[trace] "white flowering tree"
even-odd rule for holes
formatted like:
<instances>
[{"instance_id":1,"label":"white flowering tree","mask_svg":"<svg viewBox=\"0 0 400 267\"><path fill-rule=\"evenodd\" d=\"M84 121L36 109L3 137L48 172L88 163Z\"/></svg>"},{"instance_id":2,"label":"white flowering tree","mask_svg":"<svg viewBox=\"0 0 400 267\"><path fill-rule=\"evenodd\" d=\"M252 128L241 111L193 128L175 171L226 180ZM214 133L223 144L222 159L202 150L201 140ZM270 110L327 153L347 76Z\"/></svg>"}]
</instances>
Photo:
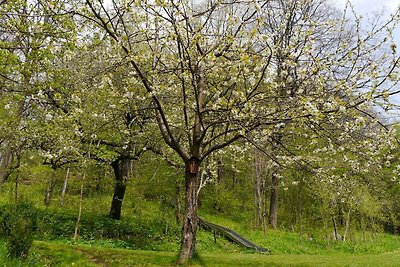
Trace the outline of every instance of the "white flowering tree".
<instances>
[{"instance_id":1,"label":"white flowering tree","mask_svg":"<svg viewBox=\"0 0 400 267\"><path fill-rule=\"evenodd\" d=\"M13 0L15 1L3 1L0 5L0 94L1 101L0 116L2 131L0 139L1 143L0 186L10 174L12 169L18 166L17 158L23 148L31 145L24 131L29 121L28 117L33 108L33 96L46 85L45 81L48 74L50 63L54 57L68 46L67 39L73 35L74 26L69 17L61 16L62 1L54 1L50 7L41 1ZM59 16L52 16L54 11Z\"/></svg>"},{"instance_id":2,"label":"white flowering tree","mask_svg":"<svg viewBox=\"0 0 400 267\"><path fill-rule=\"evenodd\" d=\"M359 109L353 115L365 120L364 116L374 116L374 111L370 114L364 110L369 107L362 102L369 98L385 98L388 94L397 92L386 89L397 84L397 71L391 71L389 66L395 66L399 63L395 45L389 34L385 37L386 31L390 33L397 22L396 14L388 21L383 22L378 19L368 26L354 11L349 1L343 13L334 8L329 1L319 1L269 1L266 5L264 16L265 23L262 31L270 37L270 42L274 52L271 58L277 91L280 97L276 99L277 107L285 106L288 100L303 101L303 96L308 96L310 101L315 97L320 99L312 104L303 102L309 110L321 111L322 106L325 111L334 110L333 114L323 114L303 118L302 123L314 125L318 131L324 130L319 126L326 118L330 119L352 115L336 112L334 106L345 108L345 103L353 103L353 109ZM277 223L278 192L280 165L276 163L272 174L272 180L269 221L272 227L276 227ZM279 156L282 144L282 138L286 133L287 124L276 124L271 136L264 139L263 144L267 144L271 147L269 151L275 157ZM378 70L371 63L376 61L388 66L387 73L379 77L377 73L385 69ZM391 53L386 54L376 47L380 46L381 40L389 40L385 49L392 49ZM373 93L378 84L387 82L391 79L391 84L382 91ZM326 64L334 69L325 69L319 64ZM369 95L363 95L365 89ZM338 128L342 126L335 124ZM335 121L340 122L340 118Z\"/></svg>"},{"instance_id":3,"label":"white flowering tree","mask_svg":"<svg viewBox=\"0 0 400 267\"><path fill-rule=\"evenodd\" d=\"M88 60L81 70L97 68L94 75L84 75L84 81L76 86L74 96L76 100L73 106L78 108L77 121L79 126L77 132L78 138L90 153L89 158L112 166L116 182L110 210L110 217L114 219L120 219L122 206L127 183L132 167L132 162L140 157L155 142L151 135L151 129L147 126L153 119L153 109L150 101L141 95L137 88L136 82L130 79L131 75L125 68L126 64L123 60L111 67L108 61L100 62L92 59L99 59L100 51L93 48L93 50L88 49L78 58ZM75 66L80 63L75 62ZM81 87L82 83L86 86Z\"/></svg>"},{"instance_id":4,"label":"white flowering tree","mask_svg":"<svg viewBox=\"0 0 400 267\"><path fill-rule=\"evenodd\" d=\"M391 32L398 19L397 13L388 22L365 32L361 27L359 18L328 19L323 23L312 16L296 17L311 3L318 3L310 0L296 1L295 12L286 15L294 15L301 27L287 29L295 32L296 42L286 42L284 50L268 31L269 27L284 27L282 20L272 24L266 22L275 18L267 12L279 7L278 3L291 1L233 1L229 2L213 1L198 2L165 0L157 1L111 1L107 2L87 0L80 3L71 3L75 12L94 24L107 34L114 43L118 45L129 62L132 76L146 96L152 102L159 131L164 141L185 162L186 204L181 241L180 264L193 256L196 242L199 170L203 161L214 152L219 151L243 138L251 138L254 143L258 142L257 136L273 136L276 129L290 123L301 124L308 122L318 125L320 121L343 114L349 110L360 108L370 101L381 100L386 101L389 96L397 93L395 89L398 59L395 47L391 43ZM325 42L331 49L321 49L321 42ZM281 67L281 74L277 80L277 67ZM314 8L317 12L323 4L316 4ZM279 59L283 53L282 62L277 63L273 58ZM381 36L389 37L379 41ZM324 41L317 42L317 37Z\"/></svg>"},{"instance_id":5,"label":"white flowering tree","mask_svg":"<svg viewBox=\"0 0 400 267\"><path fill-rule=\"evenodd\" d=\"M155 139L151 137L151 130L147 126L153 119L153 108L150 101L144 97L144 93L137 90L137 82L126 67L126 60L118 55L118 51L112 44L100 41L101 36L97 34L91 35L90 30L82 26L81 32L89 33L77 40L74 49L66 52L52 63L56 71L47 81L49 86L43 91L39 91L35 98L37 106L34 111L35 120L31 121L28 128L32 139L41 146L41 150L45 152L45 156L58 165L74 162L82 162L84 158L94 160L104 164L110 165L113 169L116 182L110 210L110 217L120 220L123 201L127 183L132 167L132 161L136 160L153 144Z\"/></svg>"}]
</instances>

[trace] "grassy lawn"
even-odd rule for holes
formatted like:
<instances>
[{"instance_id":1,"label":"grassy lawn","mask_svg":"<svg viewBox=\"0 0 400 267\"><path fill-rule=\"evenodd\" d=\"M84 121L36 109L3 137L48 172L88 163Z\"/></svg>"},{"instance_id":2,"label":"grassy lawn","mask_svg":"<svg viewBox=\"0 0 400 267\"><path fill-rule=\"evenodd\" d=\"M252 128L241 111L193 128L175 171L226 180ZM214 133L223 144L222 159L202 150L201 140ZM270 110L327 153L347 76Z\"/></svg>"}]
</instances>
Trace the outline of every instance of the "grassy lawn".
<instances>
[{"instance_id":1,"label":"grassy lawn","mask_svg":"<svg viewBox=\"0 0 400 267\"><path fill-rule=\"evenodd\" d=\"M45 265L54 266L160 266L173 266L177 256L175 252L163 252L106 248L86 246L76 246L51 242L36 241L32 250L35 255L40 255ZM271 255L238 253L226 254L205 252L200 254L189 266L400 266L400 251L395 251L381 254L369 255L350 255L346 254L328 255Z\"/></svg>"},{"instance_id":2,"label":"grassy lawn","mask_svg":"<svg viewBox=\"0 0 400 267\"><path fill-rule=\"evenodd\" d=\"M172 209L165 211L157 201L142 201L140 209L126 215L120 220L111 220L104 211L108 209L109 196L94 196L86 199L85 213L81 219L78 242L72 242L71 237L75 227L77 206L72 206L80 202L75 194L69 197L70 205L63 209L55 207L46 210L42 206L39 210L40 215L39 228L35 236L36 240L26 261L8 259L5 242L0 237L0 267L40 267L77 266L81 267L92 266L174 266L179 249L180 226L175 223ZM346 242L327 241L325 231L317 227L304 227L304 237L301 241L296 231L285 229L268 229L266 237L260 229L251 228L251 222L246 221L241 217L231 217L203 212L202 217L209 221L232 229L258 245L271 249L272 255L254 253L228 241L217 234L215 242L213 233L200 228L197 237L197 257L187 266L332 266L400 266L400 236L383 233L362 232L353 231ZM0 194L0 214L4 205L10 200L5 194ZM124 205L134 210L133 199L131 204L128 200ZM33 199L41 199L42 195L36 195ZM30 196L27 190L24 195ZM307 238L309 234L314 238Z\"/></svg>"}]
</instances>

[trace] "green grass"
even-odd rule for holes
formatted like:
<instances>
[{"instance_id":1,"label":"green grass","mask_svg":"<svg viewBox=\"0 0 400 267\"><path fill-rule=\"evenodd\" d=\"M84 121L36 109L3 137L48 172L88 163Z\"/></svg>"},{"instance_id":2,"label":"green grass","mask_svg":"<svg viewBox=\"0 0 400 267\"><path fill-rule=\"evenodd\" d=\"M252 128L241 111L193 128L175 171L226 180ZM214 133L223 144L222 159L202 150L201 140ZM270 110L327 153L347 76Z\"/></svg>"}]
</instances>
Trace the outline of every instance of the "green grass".
<instances>
[{"instance_id":1,"label":"green grass","mask_svg":"<svg viewBox=\"0 0 400 267\"><path fill-rule=\"evenodd\" d=\"M381 233L377 233L373 235L369 232L365 233L365 240L362 239L362 234L355 232L351 236L346 242L331 240L327 242L323 231L316 229L308 229L313 235L313 240L308 240L306 231L301 241L298 233L291 231L268 229L266 235L260 230L248 228L248 224L241 224L228 218L219 216L214 216L204 213L203 218L211 222L230 228L260 246L270 249L274 255L287 254L329 255L338 254L378 254L393 251L400 249L400 237L389 234ZM200 230L198 241L200 251L220 252L222 253L228 251L232 252L237 251L244 251L243 249L235 246L224 244L223 238L219 237L215 243L212 234Z\"/></svg>"},{"instance_id":2,"label":"green grass","mask_svg":"<svg viewBox=\"0 0 400 267\"><path fill-rule=\"evenodd\" d=\"M118 249L84 246L75 246L50 242L37 241L34 245L33 251L42 257L46 262L52 266L101 266L173 266L177 258L174 252L147 251L137 250ZM371 255L345 255L341 254L333 255L269 255L254 253L255 254L233 253L214 253L208 252L200 253L189 266L375 266L400 266L400 251L381 254Z\"/></svg>"},{"instance_id":3,"label":"green grass","mask_svg":"<svg viewBox=\"0 0 400 267\"><path fill-rule=\"evenodd\" d=\"M146 199L137 192L133 192L127 195L123 205L123 218L118 222L107 217L111 194L93 193L85 195L83 212L79 232L80 236L76 242L71 240L74 230L79 200L79 196L76 192L67 196L64 207L60 207L56 196L47 211L43 205L43 195L46 186L20 184L19 194L34 200L39 210L39 228L30 255L26 261L12 260L8 258L4 241L0 240L0 267L55 266L173 266L177 259L180 237L180 226L175 223L173 208L161 204L160 199ZM216 243L212 233L199 228L197 240L197 248L198 254L189 266L400 266L400 237L382 233L373 235L367 231L365 240L361 238L361 233L354 232L346 242L327 242L323 230L316 227L312 229L304 228L304 239L300 240L297 232L282 229L278 230L268 229L266 237L261 230L252 228L252 223L246 219L252 217L243 213L232 216L228 214L220 215L199 209L203 218L214 223L230 228L257 244L272 250L271 255L261 254L248 250L217 236ZM3 206L13 202L13 184L6 184L0 191L0 214ZM313 241L306 238L308 234L313 234Z\"/></svg>"},{"instance_id":4,"label":"green grass","mask_svg":"<svg viewBox=\"0 0 400 267\"><path fill-rule=\"evenodd\" d=\"M41 260L41 256L34 252L31 252L26 260L22 261L17 259L13 259L8 257L7 252L6 244L4 240L0 239L0 266L3 267L35 267L44 266L44 262Z\"/></svg>"}]
</instances>

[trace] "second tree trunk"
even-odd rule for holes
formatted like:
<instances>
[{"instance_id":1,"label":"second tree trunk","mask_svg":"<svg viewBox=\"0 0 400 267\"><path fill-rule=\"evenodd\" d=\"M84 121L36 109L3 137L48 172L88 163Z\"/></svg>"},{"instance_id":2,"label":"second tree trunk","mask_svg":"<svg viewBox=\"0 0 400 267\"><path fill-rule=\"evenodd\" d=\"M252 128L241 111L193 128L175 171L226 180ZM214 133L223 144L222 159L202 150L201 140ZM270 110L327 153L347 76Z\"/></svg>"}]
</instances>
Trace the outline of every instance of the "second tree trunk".
<instances>
[{"instance_id":1,"label":"second tree trunk","mask_svg":"<svg viewBox=\"0 0 400 267\"><path fill-rule=\"evenodd\" d=\"M272 228L277 228L278 212L278 190L279 180L277 171L274 171L272 175L272 180L271 193L270 204L269 223L270 224Z\"/></svg>"},{"instance_id":2,"label":"second tree trunk","mask_svg":"<svg viewBox=\"0 0 400 267\"><path fill-rule=\"evenodd\" d=\"M114 191L110 212L110 216L111 218L119 220L121 216L121 212L123 199L125 194L126 186L127 181L129 176L129 172L131 164L131 160L126 158L122 158L124 159L119 159L113 162L112 165L114 172L116 181Z\"/></svg>"}]
</instances>

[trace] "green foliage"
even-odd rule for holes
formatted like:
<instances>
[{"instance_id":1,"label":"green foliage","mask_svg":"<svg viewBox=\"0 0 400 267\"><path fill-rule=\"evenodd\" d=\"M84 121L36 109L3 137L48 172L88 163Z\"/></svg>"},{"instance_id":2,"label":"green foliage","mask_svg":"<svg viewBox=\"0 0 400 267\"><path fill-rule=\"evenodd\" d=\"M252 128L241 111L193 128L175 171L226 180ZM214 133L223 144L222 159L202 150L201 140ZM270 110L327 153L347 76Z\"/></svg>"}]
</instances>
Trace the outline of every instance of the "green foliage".
<instances>
[{"instance_id":1,"label":"green foliage","mask_svg":"<svg viewBox=\"0 0 400 267\"><path fill-rule=\"evenodd\" d=\"M8 255L13 258L26 258L33 241L34 236L37 226L37 211L33 204L24 200L18 200L17 205L10 205L6 207L1 217L1 232L7 242Z\"/></svg>"},{"instance_id":2,"label":"green foliage","mask_svg":"<svg viewBox=\"0 0 400 267\"><path fill-rule=\"evenodd\" d=\"M105 215L85 214L80 221L79 234L79 242L86 244L95 244L108 247L118 247L140 249L163 250L177 250L179 232L179 226L178 226L160 218L151 219L147 218L139 218L135 219L131 218L124 220L114 220ZM71 214L55 212L49 210L41 213L39 222L38 237L42 239L53 240L70 240L74 232L76 218L76 214Z\"/></svg>"}]
</instances>

